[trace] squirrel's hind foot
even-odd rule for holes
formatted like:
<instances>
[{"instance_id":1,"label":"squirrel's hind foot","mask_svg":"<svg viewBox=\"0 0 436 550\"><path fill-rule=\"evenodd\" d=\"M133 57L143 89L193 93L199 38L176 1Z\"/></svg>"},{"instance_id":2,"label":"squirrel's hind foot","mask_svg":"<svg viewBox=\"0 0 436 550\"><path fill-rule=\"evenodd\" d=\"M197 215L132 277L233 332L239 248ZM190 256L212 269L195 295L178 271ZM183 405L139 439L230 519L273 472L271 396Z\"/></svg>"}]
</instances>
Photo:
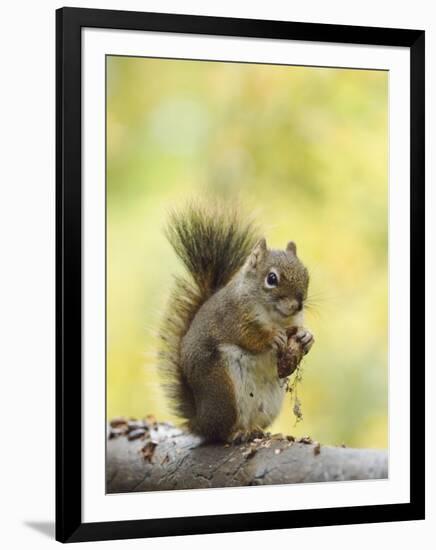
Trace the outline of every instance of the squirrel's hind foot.
<instances>
[{"instance_id":1,"label":"squirrel's hind foot","mask_svg":"<svg viewBox=\"0 0 436 550\"><path fill-rule=\"evenodd\" d=\"M228 438L227 443L234 445L238 445L243 443L247 443L255 439L259 438L259 439L263 438L265 434L263 430L259 428L257 428L250 431L244 430L239 430L235 432Z\"/></svg>"}]
</instances>

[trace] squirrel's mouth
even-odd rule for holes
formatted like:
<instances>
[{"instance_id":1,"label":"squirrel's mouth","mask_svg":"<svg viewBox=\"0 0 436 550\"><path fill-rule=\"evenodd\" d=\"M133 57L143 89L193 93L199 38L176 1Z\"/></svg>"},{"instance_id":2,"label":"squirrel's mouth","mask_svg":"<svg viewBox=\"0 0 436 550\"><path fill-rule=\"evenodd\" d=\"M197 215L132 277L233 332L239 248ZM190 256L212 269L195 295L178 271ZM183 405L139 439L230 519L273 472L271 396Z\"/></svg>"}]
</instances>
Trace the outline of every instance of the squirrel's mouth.
<instances>
[{"instance_id":1,"label":"squirrel's mouth","mask_svg":"<svg viewBox=\"0 0 436 550\"><path fill-rule=\"evenodd\" d=\"M277 301L275 305L276 310L284 319L288 319L293 317L303 310L303 303L302 299L284 298Z\"/></svg>"},{"instance_id":2,"label":"squirrel's mouth","mask_svg":"<svg viewBox=\"0 0 436 550\"><path fill-rule=\"evenodd\" d=\"M293 309L284 309L279 306L281 305L276 305L275 307L276 311L280 314L280 316L286 319L288 319L292 317L297 313L297 309L291 308Z\"/></svg>"},{"instance_id":3,"label":"squirrel's mouth","mask_svg":"<svg viewBox=\"0 0 436 550\"><path fill-rule=\"evenodd\" d=\"M300 303L288 304L290 303L284 304L279 302L275 304L275 310L279 315L280 319L279 324L285 327L294 326L299 326L303 324L304 316L304 307L300 307Z\"/></svg>"}]
</instances>

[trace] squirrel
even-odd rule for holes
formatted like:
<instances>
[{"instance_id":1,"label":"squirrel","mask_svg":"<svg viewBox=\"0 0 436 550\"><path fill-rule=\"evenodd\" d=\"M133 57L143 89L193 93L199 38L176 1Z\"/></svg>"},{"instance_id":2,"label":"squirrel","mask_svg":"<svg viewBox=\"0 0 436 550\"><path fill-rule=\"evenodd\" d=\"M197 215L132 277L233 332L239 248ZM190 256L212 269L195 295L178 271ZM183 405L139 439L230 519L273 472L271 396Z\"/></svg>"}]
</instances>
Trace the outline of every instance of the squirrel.
<instances>
[{"instance_id":1,"label":"squirrel","mask_svg":"<svg viewBox=\"0 0 436 550\"><path fill-rule=\"evenodd\" d=\"M260 238L252 222L244 222L235 210L213 209L192 205L181 211L172 213L166 229L167 238L187 270L189 277L176 277L175 287L170 298L168 312L160 332L163 345L160 354L160 371L164 378L164 389L177 416L183 419L186 428L206 441L241 442L262 434L264 429L275 419L280 411L286 389L285 378L290 375L314 343L313 335L303 327L303 312L309 284L309 272L298 257L295 242L289 242L284 250L268 249L265 238ZM291 353L291 343L298 346L300 354ZM283 369L283 357L290 359Z\"/></svg>"}]
</instances>

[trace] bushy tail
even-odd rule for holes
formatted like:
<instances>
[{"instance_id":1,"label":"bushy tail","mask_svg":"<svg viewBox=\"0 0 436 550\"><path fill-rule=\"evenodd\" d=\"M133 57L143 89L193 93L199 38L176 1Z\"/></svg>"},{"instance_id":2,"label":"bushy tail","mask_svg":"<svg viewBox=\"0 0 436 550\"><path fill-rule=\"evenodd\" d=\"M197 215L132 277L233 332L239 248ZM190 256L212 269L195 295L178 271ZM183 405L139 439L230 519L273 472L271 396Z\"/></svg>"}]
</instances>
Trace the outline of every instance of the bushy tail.
<instances>
[{"instance_id":1,"label":"bushy tail","mask_svg":"<svg viewBox=\"0 0 436 550\"><path fill-rule=\"evenodd\" d=\"M168 239L177 255L187 269L187 277L176 277L175 287L171 295L167 314L160 332L163 346L160 356L160 371L164 379L164 388L176 415L187 420L193 417L195 413L193 396L183 374L180 364L180 342L188 330L197 311L208 298L226 284L244 263L257 239L257 232L251 221L242 221L236 210L223 207L208 208L197 205L192 205L181 211L172 213L166 231Z\"/></svg>"}]
</instances>

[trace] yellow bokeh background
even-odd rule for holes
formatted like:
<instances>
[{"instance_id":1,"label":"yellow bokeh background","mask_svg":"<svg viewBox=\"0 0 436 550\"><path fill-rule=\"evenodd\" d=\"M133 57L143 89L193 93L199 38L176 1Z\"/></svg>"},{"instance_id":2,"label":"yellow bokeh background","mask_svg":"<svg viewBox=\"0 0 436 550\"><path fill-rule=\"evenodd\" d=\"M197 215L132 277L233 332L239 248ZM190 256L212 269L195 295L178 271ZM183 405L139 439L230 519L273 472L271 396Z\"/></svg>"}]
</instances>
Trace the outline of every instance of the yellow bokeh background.
<instances>
[{"instance_id":1,"label":"yellow bokeh background","mask_svg":"<svg viewBox=\"0 0 436 550\"><path fill-rule=\"evenodd\" d=\"M173 274L183 271L162 232L170 209L198 196L207 201L224 200L240 204L244 213L254 214L271 247L283 248L288 240L294 240L311 276L310 295L314 305L306 312L306 325L315 333L316 343L302 365L303 379L298 390L304 419L296 425L289 396L271 430L309 436L326 444L384 448L388 446L387 280L388 198L388 72L381 71L155 59L108 56L107 65L107 416L122 415L142 417L151 412L161 420L173 420L163 395L156 370L157 334L172 286Z\"/></svg>"}]
</instances>

